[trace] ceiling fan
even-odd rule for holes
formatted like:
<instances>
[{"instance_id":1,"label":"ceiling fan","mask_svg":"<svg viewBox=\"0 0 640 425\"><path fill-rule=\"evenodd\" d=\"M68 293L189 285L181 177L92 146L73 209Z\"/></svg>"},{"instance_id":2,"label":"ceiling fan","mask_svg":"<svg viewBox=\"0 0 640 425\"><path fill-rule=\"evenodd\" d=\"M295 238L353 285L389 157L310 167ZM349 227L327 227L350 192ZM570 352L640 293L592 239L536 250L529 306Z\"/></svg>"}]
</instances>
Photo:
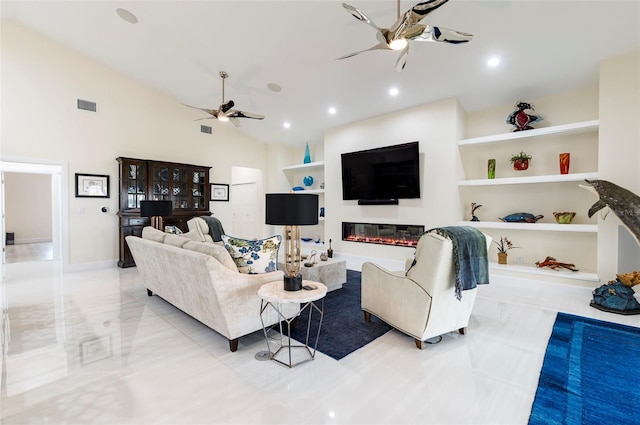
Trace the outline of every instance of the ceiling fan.
<instances>
[{"instance_id":1,"label":"ceiling fan","mask_svg":"<svg viewBox=\"0 0 640 425\"><path fill-rule=\"evenodd\" d=\"M201 118L197 120L210 119L217 119L220 121L230 121L237 127L241 126L238 118L247 118L261 120L266 116L238 110L232 108L236 105L232 99L225 103L224 87L225 83L225 79L230 76L224 71L220 71L219 75L222 79L222 104L216 109L211 109L195 107L196 106L184 105L186 106L206 112L211 115L211 117Z\"/></svg>"},{"instance_id":2,"label":"ceiling fan","mask_svg":"<svg viewBox=\"0 0 640 425\"><path fill-rule=\"evenodd\" d=\"M345 59L366 51L381 50L402 50L395 67L397 72L402 71L406 65L409 49L409 40L420 41L443 42L454 44L466 43L473 38L472 34L430 25L418 24L422 19L431 12L445 4L449 0L429 0L420 2L400 16L400 0L397 0L397 21L389 28L380 28L362 12L349 4L342 3L343 7L357 19L376 29L376 37L379 43L370 48L345 55L336 59Z\"/></svg>"}]
</instances>

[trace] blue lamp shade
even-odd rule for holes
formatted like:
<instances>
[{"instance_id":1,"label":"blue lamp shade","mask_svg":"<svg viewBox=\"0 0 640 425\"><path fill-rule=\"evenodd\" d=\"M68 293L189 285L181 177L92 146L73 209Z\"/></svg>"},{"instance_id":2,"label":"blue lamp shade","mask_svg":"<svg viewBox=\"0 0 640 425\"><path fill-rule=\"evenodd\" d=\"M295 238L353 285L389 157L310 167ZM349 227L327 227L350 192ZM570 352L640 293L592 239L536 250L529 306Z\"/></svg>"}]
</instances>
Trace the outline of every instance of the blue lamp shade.
<instances>
[{"instance_id":1,"label":"blue lamp shade","mask_svg":"<svg viewBox=\"0 0 640 425\"><path fill-rule=\"evenodd\" d=\"M266 209L265 220L266 224L290 226L311 225L318 224L318 218L319 204L318 195L314 194L293 193L276 193L274 194L266 194Z\"/></svg>"},{"instance_id":2,"label":"blue lamp shade","mask_svg":"<svg viewBox=\"0 0 640 425\"><path fill-rule=\"evenodd\" d=\"M172 201L168 200L145 200L140 202L140 216L145 217L171 217L173 210L173 205Z\"/></svg>"}]
</instances>

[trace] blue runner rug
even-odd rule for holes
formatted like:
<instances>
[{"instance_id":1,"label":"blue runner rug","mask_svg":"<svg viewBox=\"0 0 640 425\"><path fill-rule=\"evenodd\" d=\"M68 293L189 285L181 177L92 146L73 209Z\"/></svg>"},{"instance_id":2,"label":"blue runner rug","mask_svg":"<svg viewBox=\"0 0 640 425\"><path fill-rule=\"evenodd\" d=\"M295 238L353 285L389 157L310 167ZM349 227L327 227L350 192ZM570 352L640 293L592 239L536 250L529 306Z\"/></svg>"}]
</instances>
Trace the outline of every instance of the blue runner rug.
<instances>
[{"instance_id":1,"label":"blue runner rug","mask_svg":"<svg viewBox=\"0 0 640 425\"><path fill-rule=\"evenodd\" d=\"M337 360L342 358L362 347L388 332L392 327L373 315L370 323L366 322L361 308L361 273L357 271L347 270L347 281L343 288L328 293L324 301L324 317L320 333L317 350ZM307 307L298 319L298 325L293 328L291 336L298 341L305 341L306 327L309 309ZM316 311L312 316L312 329L316 329L319 316Z\"/></svg>"},{"instance_id":2,"label":"blue runner rug","mask_svg":"<svg viewBox=\"0 0 640 425\"><path fill-rule=\"evenodd\" d=\"M547 348L530 417L529 424L598 424L640 424L640 328L628 326L562 313L558 313Z\"/></svg>"}]
</instances>

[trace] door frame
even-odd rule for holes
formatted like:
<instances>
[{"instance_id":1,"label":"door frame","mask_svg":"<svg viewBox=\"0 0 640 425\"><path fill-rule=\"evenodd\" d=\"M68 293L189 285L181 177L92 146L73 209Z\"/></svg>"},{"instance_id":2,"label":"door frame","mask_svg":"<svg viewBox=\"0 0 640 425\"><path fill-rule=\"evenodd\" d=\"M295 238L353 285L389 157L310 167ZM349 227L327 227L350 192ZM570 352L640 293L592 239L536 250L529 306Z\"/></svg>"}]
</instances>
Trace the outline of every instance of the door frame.
<instances>
[{"instance_id":1,"label":"door frame","mask_svg":"<svg viewBox=\"0 0 640 425\"><path fill-rule=\"evenodd\" d=\"M69 270L69 241L68 182L68 163L64 161L55 161L32 158L25 158L0 156L0 170L4 177L4 172L39 174L47 174L51 176L51 185L52 207L51 213L52 223L52 237L53 261L61 261L63 270ZM2 248L6 248L4 235L2 235ZM5 201L3 192L0 201L4 207Z\"/></svg>"}]
</instances>

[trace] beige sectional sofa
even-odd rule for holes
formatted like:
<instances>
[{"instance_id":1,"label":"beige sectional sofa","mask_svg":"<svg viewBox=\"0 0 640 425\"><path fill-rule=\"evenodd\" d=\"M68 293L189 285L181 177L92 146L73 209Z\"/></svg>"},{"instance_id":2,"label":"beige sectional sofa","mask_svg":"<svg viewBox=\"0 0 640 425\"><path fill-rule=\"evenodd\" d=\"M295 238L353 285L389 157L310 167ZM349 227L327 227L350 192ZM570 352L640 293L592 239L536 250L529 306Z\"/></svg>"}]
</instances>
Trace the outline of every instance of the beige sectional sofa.
<instances>
[{"instance_id":1,"label":"beige sectional sofa","mask_svg":"<svg viewBox=\"0 0 640 425\"><path fill-rule=\"evenodd\" d=\"M262 284L276 281L283 281L283 271L277 271L259 274L244 274L239 272L233 260L225 247L215 243L195 241L183 236L164 233L151 227L143 229L142 238L128 235L126 239L149 295L155 294L217 332L228 338L230 351L236 351L240 337L262 329L260 314L261 300L256 293ZM298 304L286 305L283 312L288 319L298 314L299 308ZM272 316L262 315L266 325L272 325L280 319L274 313Z\"/></svg>"}]
</instances>

